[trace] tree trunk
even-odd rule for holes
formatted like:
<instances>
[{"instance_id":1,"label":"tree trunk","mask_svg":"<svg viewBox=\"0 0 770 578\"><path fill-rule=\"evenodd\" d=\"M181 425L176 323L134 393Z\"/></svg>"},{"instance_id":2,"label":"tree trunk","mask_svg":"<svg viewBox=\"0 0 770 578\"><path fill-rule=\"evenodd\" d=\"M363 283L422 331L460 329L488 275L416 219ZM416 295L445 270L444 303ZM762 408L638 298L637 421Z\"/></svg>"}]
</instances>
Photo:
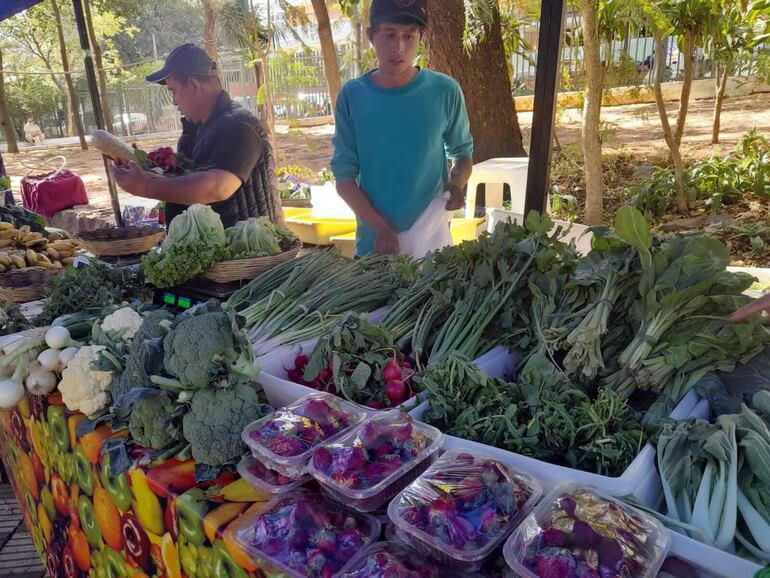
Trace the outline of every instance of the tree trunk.
<instances>
[{"instance_id":1,"label":"tree trunk","mask_svg":"<svg viewBox=\"0 0 770 578\"><path fill-rule=\"evenodd\" d=\"M6 97L3 64L2 50L0 48L0 125L6 138L7 146L7 152L12 153L18 153L18 146L15 131L11 121L10 115L8 109Z\"/></svg>"},{"instance_id":2,"label":"tree trunk","mask_svg":"<svg viewBox=\"0 0 770 578\"><path fill-rule=\"evenodd\" d=\"M672 131L665 105L661 85L664 79L665 59L660 56L666 53L662 37L655 35L655 49L656 57L654 61L654 89L656 102L660 117L665 140L670 150L675 171L676 192L677 206L680 213L684 215L689 215L688 198L684 178L684 166L679 147Z\"/></svg>"},{"instance_id":3,"label":"tree trunk","mask_svg":"<svg viewBox=\"0 0 770 578\"><path fill-rule=\"evenodd\" d=\"M719 143L719 137L721 125L721 114L726 93L727 84L732 63L728 59L723 66L717 69L716 80L717 78L716 89L716 95L713 119L711 144L715 144ZM719 69L723 67L723 72ZM720 71L723 73L720 76Z\"/></svg>"},{"instance_id":4,"label":"tree trunk","mask_svg":"<svg viewBox=\"0 0 770 578\"><path fill-rule=\"evenodd\" d=\"M601 61L601 46L598 27L598 8L595 0L579 0L582 17L586 79L582 133L584 162L584 170L586 185L585 223L589 225L601 225L603 218L603 188L602 145L600 131L604 68Z\"/></svg>"},{"instance_id":5,"label":"tree trunk","mask_svg":"<svg viewBox=\"0 0 770 578\"><path fill-rule=\"evenodd\" d=\"M428 7L429 31L426 45L429 66L433 69L448 74L458 81L464 93L470 122L470 129L474 139L474 162L478 163L491 158L526 156L512 96L511 85L501 32L499 11L495 8L492 24L482 40L468 51L463 44L465 25L464 0L445 0L441 5L441 10Z\"/></svg>"},{"instance_id":6,"label":"tree trunk","mask_svg":"<svg viewBox=\"0 0 770 578\"><path fill-rule=\"evenodd\" d=\"M338 61L328 11L325 0L311 0L317 23L318 34L320 42L324 63L324 69L330 96L332 112L336 109L336 101L341 85L341 80Z\"/></svg>"},{"instance_id":7,"label":"tree trunk","mask_svg":"<svg viewBox=\"0 0 770 578\"><path fill-rule=\"evenodd\" d=\"M112 121L112 113L108 98L106 73L103 66L102 49L97 37L93 25L90 0L84 0L83 5L89 37L93 52L95 64L97 71L100 96L100 101L103 114L103 119L105 128L109 133L114 133L114 129Z\"/></svg>"},{"instance_id":8,"label":"tree trunk","mask_svg":"<svg viewBox=\"0 0 770 578\"><path fill-rule=\"evenodd\" d=\"M266 128L272 141L274 139L275 121L275 115L272 94L272 90L270 78L268 54L264 50L260 53L262 72L263 70L263 82L265 94L266 122Z\"/></svg>"},{"instance_id":9,"label":"tree trunk","mask_svg":"<svg viewBox=\"0 0 770 578\"><path fill-rule=\"evenodd\" d=\"M688 31L684 35L684 48L685 68L677 119L675 136L677 147L680 146L684 131L687 116L692 85L694 79L695 65L695 45L693 33Z\"/></svg>"},{"instance_id":10,"label":"tree trunk","mask_svg":"<svg viewBox=\"0 0 770 578\"><path fill-rule=\"evenodd\" d=\"M209 57L216 63L218 68L220 68L220 61L217 42L216 31L216 26L217 14L214 0L201 0L204 12L204 28L203 32L204 48Z\"/></svg>"},{"instance_id":11,"label":"tree trunk","mask_svg":"<svg viewBox=\"0 0 770 578\"><path fill-rule=\"evenodd\" d=\"M363 51L362 40L365 35L362 30L361 9L360 5L358 3L351 5L352 17L353 34L354 48L354 56L355 60L353 72L353 78L360 76L361 72L361 64L363 60Z\"/></svg>"},{"instance_id":12,"label":"tree trunk","mask_svg":"<svg viewBox=\"0 0 770 578\"><path fill-rule=\"evenodd\" d=\"M79 109L78 100L69 62L60 9L58 5L58 0L51 0L61 53L62 66L66 81L70 113L72 116L82 150L88 150L88 146L85 137L85 131Z\"/></svg>"},{"instance_id":13,"label":"tree trunk","mask_svg":"<svg viewBox=\"0 0 770 578\"><path fill-rule=\"evenodd\" d=\"M370 44L368 36L365 32L369 27L370 21L371 2L368 0L361 0L361 28L362 32L361 37L361 49L362 53L370 48L371 44Z\"/></svg>"}]
</instances>

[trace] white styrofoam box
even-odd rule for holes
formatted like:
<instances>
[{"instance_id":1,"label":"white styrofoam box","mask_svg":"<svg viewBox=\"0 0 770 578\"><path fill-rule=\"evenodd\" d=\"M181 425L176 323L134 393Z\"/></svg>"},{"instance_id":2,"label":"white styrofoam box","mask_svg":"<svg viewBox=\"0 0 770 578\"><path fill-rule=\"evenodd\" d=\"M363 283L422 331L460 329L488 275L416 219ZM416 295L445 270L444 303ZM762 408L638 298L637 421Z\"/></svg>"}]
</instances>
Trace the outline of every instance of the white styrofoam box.
<instances>
[{"instance_id":1,"label":"white styrofoam box","mask_svg":"<svg viewBox=\"0 0 770 578\"><path fill-rule=\"evenodd\" d=\"M745 559L702 543L671 530L671 547L668 556L675 556L695 567L699 574L699 578L752 578L764 567Z\"/></svg>"},{"instance_id":2,"label":"white styrofoam box","mask_svg":"<svg viewBox=\"0 0 770 578\"><path fill-rule=\"evenodd\" d=\"M582 254L587 254L591 249L591 242L593 235L587 226L575 223L571 223L564 221L554 220L554 227L562 226L563 232L561 240L567 243L574 240L576 244L577 251ZM513 212L500 209L491 208L486 210L487 218L487 231L492 233L497 223L509 221L515 221L521 224L524 222L524 214Z\"/></svg>"},{"instance_id":3,"label":"white styrofoam box","mask_svg":"<svg viewBox=\"0 0 770 578\"><path fill-rule=\"evenodd\" d=\"M310 187L311 201L311 216L318 218L355 219L355 214L346 202L337 194L335 183L330 181L323 185Z\"/></svg>"},{"instance_id":4,"label":"white styrofoam box","mask_svg":"<svg viewBox=\"0 0 770 578\"><path fill-rule=\"evenodd\" d=\"M473 363L488 375L495 378L505 378L511 375L516 369L516 360L508 347L502 346L497 346L475 360Z\"/></svg>"}]
</instances>

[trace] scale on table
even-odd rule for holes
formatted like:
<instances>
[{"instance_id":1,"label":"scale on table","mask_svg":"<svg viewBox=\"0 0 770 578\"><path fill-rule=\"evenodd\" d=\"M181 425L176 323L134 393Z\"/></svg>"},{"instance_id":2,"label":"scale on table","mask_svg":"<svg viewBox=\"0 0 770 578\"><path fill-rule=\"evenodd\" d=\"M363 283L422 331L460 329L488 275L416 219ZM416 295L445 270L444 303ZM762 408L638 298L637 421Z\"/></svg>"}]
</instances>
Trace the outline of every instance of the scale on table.
<instances>
[{"instance_id":1,"label":"scale on table","mask_svg":"<svg viewBox=\"0 0 770 578\"><path fill-rule=\"evenodd\" d=\"M194 279L176 287L155 290L154 297L154 304L185 310L213 298L222 302L226 300L237 290L242 286L242 282L218 283L207 280Z\"/></svg>"}]
</instances>

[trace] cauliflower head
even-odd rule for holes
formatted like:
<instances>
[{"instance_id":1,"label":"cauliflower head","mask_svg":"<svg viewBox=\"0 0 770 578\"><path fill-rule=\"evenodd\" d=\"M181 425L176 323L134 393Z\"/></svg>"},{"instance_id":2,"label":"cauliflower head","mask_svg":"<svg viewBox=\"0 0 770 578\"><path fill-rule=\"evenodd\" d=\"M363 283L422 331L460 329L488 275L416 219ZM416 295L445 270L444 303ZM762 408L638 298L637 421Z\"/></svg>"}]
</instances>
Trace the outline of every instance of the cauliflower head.
<instances>
[{"instance_id":1,"label":"cauliflower head","mask_svg":"<svg viewBox=\"0 0 770 578\"><path fill-rule=\"evenodd\" d=\"M166 393L159 393L153 396L140 398L133 402L129 423L129 430L134 441L141 446L159 450L165 449L182 439L181 422L181 416L184 412L184 406L177 404Z\"/></svg>"},{"instance_id":2,"label":"cauliflower head","mask_svg":"<svg viewBox=\"0 0 770 578\"><path fill-rule=\"evenodd\" d=\"M102 330L106 332L113 332L124 340L133 339L139 330L143 323L143 317L131 307L122 307L104 318L101 325Z\"/></svg>"},{"instance_id":3,"label":"cauliflower head","mask_svg":"<svg viewBox=\"0 0 770 578\"><path fill-rule=\"evenodd\" d=\"M198 463L214 466L219 466L232 461L242 456L246 448L241 438L241 434L246 425L273 411L269 405L261 404L254 389L247 385L239 384L232 388L216 389L205 389L196 391L192 399L190 410L183 418L183 433L186 440L190 442L193 456Z\"/></svg>"},{"instance_id":4,"label":"cauliflower head","mask_svg":"<svg viewBox=\"0 0 770 578\"><path fill-rule=\"evenodd\" d=\"M62 399L69 410L81 412L88 416L92 415L107 407L111 401L110 388L113 378L113 372L96 370L91 367L98 362L102 351L107 349L103 346L82 346L64 370L58 387L62 395Z\"/></svg>"}]
</instances>

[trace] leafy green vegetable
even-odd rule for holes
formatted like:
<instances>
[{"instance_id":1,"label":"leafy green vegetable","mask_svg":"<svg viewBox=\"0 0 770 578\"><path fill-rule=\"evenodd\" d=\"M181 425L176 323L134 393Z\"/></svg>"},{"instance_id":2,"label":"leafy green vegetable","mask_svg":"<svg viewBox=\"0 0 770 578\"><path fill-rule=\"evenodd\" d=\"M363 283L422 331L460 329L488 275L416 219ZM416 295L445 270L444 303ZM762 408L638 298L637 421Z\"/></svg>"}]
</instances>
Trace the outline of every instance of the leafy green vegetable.
<instances>
[{"instance_id":1,"label":"leafy green vegetable","mask_svg":"<svg viewBox=\"0 0 770 578\"><path fill-rule=\"evenodd\" d=\"M142 260L146 278L157 287L168 287L178 285L193 278L204 270L222 259L226 253L226 237L224 228L218 215L208 205L194 204L174 219L169 226L168 233L161 246L152 250Z\"/></svg>"},{"instance_id":2,"label":"leafy green vegetable","mask_svg":"<svg viewBox=\"0 0 770 578\"><path fill-rule=\"evenodd\" d=\"M594 400L577 388L543 355L534 355L522 370L518 383L508 383L490 377L462 358L452 355L443 368L430 368L415 377L415 381L430 393L431 408L423 417L424 421L438 427L446 433L550 462L604 475L619 475L635 457L647 438L640 425L633 417L625 401L611 390L601 390Z\"/></svg>"},{"instance_id":3,"label":"leafy green vegetable","mask_svg":"<svg viewBox=\"0 0 770 578\"><path fill-rule=\"evenodd\" d=\"M145 396L135 400L132 406L129 422L129 430L134 441L141 446L159 450L165 449L176 444L182 440L182 417L186 411L186 406L178 404L165 393L158 391L156 395Z\"/></svg>"},{"instance_id":4,"label":"leafy green vegetable","mask_svg":"<svg viewBox=\"0 0 770 578\"><path fill-rule=\"evenodd\" d=\"M0 302L0 336L4 335L8 335L20 332L31 327L31 323L22 313L18 304L11 302Z\"/></svg>"},{"instance_id":5,"label":"leafy green vegetable","mask_svg":"<svg viewBox=\"0 0 770 578\"><path fill-rule=\"evenodd\" d=\"M237 224L226 230L228 259L242 259L275 255L290 248L298 242L297 237L290 231L284 227L272 223L265 217L259 218L250 218Z\"/></svg>"},{"instance_id":6,"label":"leafy green vegetable","mask_svg":"<svg viewBox=\"0 0 770 578\"><path fill-rule=\"evenodd\" d=\"M44 304L42 314L36 318L35 323L41 326L50 324L54 319L62 315L95 308L102 308L134 299L144 300L147 296L147 291L141 271L134 268L114 268L100 261L93 261L87 266L68 269L65 274L56 278Z\"/></svg>"}]
</instances>

